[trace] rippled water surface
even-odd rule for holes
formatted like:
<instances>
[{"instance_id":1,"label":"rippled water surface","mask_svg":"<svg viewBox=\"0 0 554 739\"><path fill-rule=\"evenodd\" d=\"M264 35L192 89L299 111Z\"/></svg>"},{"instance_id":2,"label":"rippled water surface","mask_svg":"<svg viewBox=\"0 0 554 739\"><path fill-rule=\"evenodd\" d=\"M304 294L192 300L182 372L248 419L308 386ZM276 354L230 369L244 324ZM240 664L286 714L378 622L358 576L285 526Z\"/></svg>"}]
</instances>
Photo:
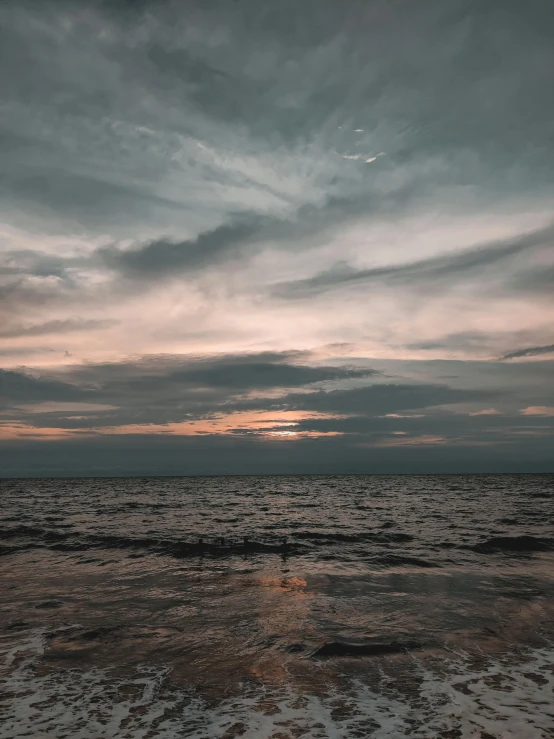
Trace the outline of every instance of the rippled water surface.
<instances>
[{"instance_id":1,"label":"rippled water surface","mask_svg":"<svg viewBox=\"0 0 554 739\"><path fill-rule=\"evenodd\" d=\"M554 476L545 475L467 476L237 477L0 481L0 652L0 737L52 738L293 737L554 738Z\"/></svg>"}]
</instances>

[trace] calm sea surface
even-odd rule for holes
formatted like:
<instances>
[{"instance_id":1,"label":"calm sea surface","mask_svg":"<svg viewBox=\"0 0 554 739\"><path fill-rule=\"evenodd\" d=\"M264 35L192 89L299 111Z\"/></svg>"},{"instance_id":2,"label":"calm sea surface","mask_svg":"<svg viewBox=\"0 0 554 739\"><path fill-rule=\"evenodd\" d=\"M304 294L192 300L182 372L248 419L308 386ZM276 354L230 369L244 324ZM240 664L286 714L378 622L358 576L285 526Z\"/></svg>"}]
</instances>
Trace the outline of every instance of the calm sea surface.
<instances>
[{"instance_id":1,"label":"calm sea surface","mask_svg":"<svg viewBox=\"0 0 554 739\"><path fill-rule=\"evenodd\" d=\"M0 480L0 738L96 739L353 737L437 739L540 739L554 735L554 475L465 476L339 476Z\"/></svg>"}]
</instances>

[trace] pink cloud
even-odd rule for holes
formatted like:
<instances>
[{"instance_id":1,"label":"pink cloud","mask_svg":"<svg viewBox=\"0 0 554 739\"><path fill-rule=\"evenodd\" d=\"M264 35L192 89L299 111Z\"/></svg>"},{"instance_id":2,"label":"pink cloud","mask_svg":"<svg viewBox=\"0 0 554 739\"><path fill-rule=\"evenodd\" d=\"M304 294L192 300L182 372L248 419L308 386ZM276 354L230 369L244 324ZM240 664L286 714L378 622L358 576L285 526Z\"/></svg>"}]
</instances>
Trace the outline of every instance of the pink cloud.
<instances>
[{"instance_id":1,"label":"pink cloud","mask_svg":"<svg viewBox=\"0 0 554 739\"><path fill-rule=\"evenodd\" d=\"M554 406L530 406L520 410L521 415L534 416L554 416Z\"/></svg>"}]
</instances>

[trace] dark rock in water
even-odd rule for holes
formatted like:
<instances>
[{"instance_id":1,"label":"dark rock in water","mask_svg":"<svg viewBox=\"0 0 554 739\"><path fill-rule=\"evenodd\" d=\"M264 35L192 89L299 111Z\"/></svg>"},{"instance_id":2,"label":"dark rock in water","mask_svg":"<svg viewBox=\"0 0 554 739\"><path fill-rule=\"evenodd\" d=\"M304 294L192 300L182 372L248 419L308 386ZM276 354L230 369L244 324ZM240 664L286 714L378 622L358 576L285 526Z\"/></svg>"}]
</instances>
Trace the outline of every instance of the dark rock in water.
<instances>
[{"instance_id":1,"label":"dark rock in water","mask_svg":"<svg viewBox=\"0 0 554 739\"><path fill-rule=\"evenodd\" d=\"M554 550L554 540L543 538L539 538L527 535L520 536L505 536L495 537L479 543L470 548L474 551L481 553L491 553L497 551L520 552L527 552L550 551Z\"/></svg>"},{"instance_id":2,"label":"dark rock in water","mask_svg":"<svg viewBox=\"0 0 554 739\"><path fill-rule=\"evenodd\" d=\"M347 657L379 656L399 653L422 648L422 644L414 641L400 642L395 642L381 643L353 644L342 642L329 642L325 644L313 653L311 657L318 658Z\"/></svg>"}]
</instances>

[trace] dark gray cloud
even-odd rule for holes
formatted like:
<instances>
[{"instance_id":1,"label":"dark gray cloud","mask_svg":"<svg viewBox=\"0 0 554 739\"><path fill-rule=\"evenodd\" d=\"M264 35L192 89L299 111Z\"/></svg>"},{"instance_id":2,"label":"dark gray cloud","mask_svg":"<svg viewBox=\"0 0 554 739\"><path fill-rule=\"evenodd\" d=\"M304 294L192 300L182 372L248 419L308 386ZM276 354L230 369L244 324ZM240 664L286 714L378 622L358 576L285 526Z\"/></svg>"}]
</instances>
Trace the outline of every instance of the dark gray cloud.
<instances>
[{"instance_id":1,"label":"dark gray cloud","mask_svg":"<svg viewBox=\"0 0 554 739\"><path fill-rule=\"evenodd\" d=\"M411 122L410 133L419 145L437 149L449 143L459 146L487 142L492 154L501 155L505 144L512 143L511 154L526 145L518 136L518 127L525 123L535 136L552 131L544 112L552 110L543 95L550 79L542 64L552 56L549 32L553 25L547 0L534 0L526 13L514 2L496 1L486 4L456 0L447 6L435 0L416 7L404 0L394 2L349 0L339 5L331 0L309 1L301 4L288 0L276 7L250 0L231 5L225 2L190 2L182 20L211 35L214 41L208 48L197 42L175 48L161 34L144 37L142 75L164 83L164 92L179 83L211 117L240 122L264 137L270 127L291 138L312 133L314 126L325 125L338 109L352 116L369 113L370 107ZM175 18L176 4L162 2L137 5L137 12L111 13L119 26L138 21L146 11L164 25ZM516 109L513 98L515 89L523 95L522 107ZM495 96L495 104L485 105L487 92ZM495 147L493 137L500 131L502 144ZM519 90L522 76L529 82L524 90ZM502 118L508 109L512 115L509 122ZM376 125L376 112L369 120Z\"/></svg>"},{"instance_id":2,"label":"dark gray cloud","mask_svg":"<svg viewBox=\"0 0 554 739\"><path fill-rule=\"evenodd\" d=\"M510 288L516 292L520 292L542 296L552 297L554 294L554 266L545 262L539 266L528 268L523 268L509 280Z\"/></svg>"},{"instance_id":3,"label":"dark gray cloud","mask_svg":"<svg viewBox=\"0 0 554 739\"><path fill-rule=\"evenodd\" d=\"M491 391L457 389L437 384L378 384L347 389L323 390L308 393L290 393L279 398L273 403L266 398L263 402L265 408L274 409L313 411L328 413L375 416L386 414L452 404L475 401L492 401L499 395ZM260 407L260 400L253 399L244 403L243 407Z\"/></svg>"},{"instance_id":4,"label":"dark gray cloud","mask_svg":"<svg viewBox=\"0 0 554 739\"><path fill-rule=\"evenodd\" d=\"M348 199L363 192L371 206L395 196L390 180L376 184L373 169L341 158L366 150L373 155L383 150L396 169L412 174L413 192L444 192L445 185L474 186L487 198L552 188L552 115L549 91L553 54L551 42L553 24L548 0L534 0L525 7L501 0L486 3L428 0L416 8L407 0L281 2L278 7L249 0L214 2L87 3L86 12L67 1L21 2L3 2L2 84L8 107L3 126L6 184L3 195L14 209L31 205L42 214L104 232L107 223L136 238L136 226L173 220L199 235L228 222L227 215L243 212L247 202L256 213L275 212L274 206L317 201L308 193L314 187ZM206 151L231 152L236 162L269 152L300 161L307 200L277 181L270 182L247 166L220 166L220 156L210 158ZM221 187L239 189L245 197L225 202ZM188 172L187 180L173 181L180 156ZM266 204L253 197L252 182L258 192L268 187ZM324 156L330 166L318 166Z\"/></svg>"},{"instance_id":5,"label":"dark gray cloud","mask_svg":"<svg viewBox=\"0 0 554 739\"><path fill-rule=\"evenodd\" d=\"M506 268L506 262L536 251L551 247L554 240L554 227L549 227L505 241L484 245L461 252L434 257L410 263L369 269L355 269L344 263L338 265L333 269L308 279L283 284L276 288L276 293L285 297L292 295L302 297L356 283L373 283L399 285L423 286L427 289L435 289L446 288L454 283L476 277L489 280L504 276L502 270Z\"/></svg>"},{"instance_id":6,"label":"dark gray cloud","mask_svg":"<svg viewBox=\"0 0 554 739\"><path fill-rule=\"evenodd\" d=\"M329 197L320 206L304 205L293 215L278 217L258 214L254 212L238 214L228 223L202 233L195 238L180 242L162 239L136 244L130 248L123 249L115 245L99 248L92 258L92 263L97 260L103 265L127 277L153 281L187 271L193 271L247 255L251 256L271 243L285 249L294 250L298 244L323 231L331 231L338 228L351 217L369 213L377 208L371 206L365 198L353 198L347 201L341 198Z\"/></svg>"},{"instance_id":7,"label":"dark gray cloud","mask_svg":"<svg viewBox=\"0 0 554 739\"><path fill-rule=\"evenodd\" d=\"M40 207L44 215L62 212L69 222L75 224L79 223L89 228L97 228L99 221L103 222L104 228L117 221L123 211L129 217L140 217L145 207L154 208L161 205L169 210L180 206L170 199L163 199L138 186L111 183L89 174L80 174L54 170L43 174L22 174L12 177L8 185L5 180L0 195L5 201L17 203L19 201L27 203L32 207Z\"/></svg>"},{"instance_id":8,"label":"dark gray cloud","mask_svg":"<svg viewBox=\"0 0 554 739\"><path fill-rule=\"evenodd\" d=\"M115 244L100 247L87 256L63 258L30 250L21 250L4 254L0 274L16 279L7 287L16 293L18 286L23 293L21 277L36 276L44 277L53 276L61 279L65 288L72 289L78 287L78 280L74 276L74 269L106 269L129 280L137 279L144 283L177 277L186 272L192 273L224 262L254 255L269 245L291 251L313 246L314 238L323 234L328 238L337 232L352 218L392 212L398 204L412 195L412 184L398 189L392 200L372 202L365 195L348 198L329 196L319 205L301 205L294 214L288 213L278 217L250 211L230 216L229 222L202 232L193 238L182 241L176 241L163 237L123 247Z\"/></svg>"},{"instance_id":9,"label":"dark gray cloud","mask_svg":"<svg viewBox=\"0 0 554 739\"><path fill-rule=\"evenodd\" d=\"M531 401L516 388L460 388L458 375L452 375L451 383L387 382L372 369L308 365L306 352L268 352L260 354L211 357L151 357L118 363L78 365L37 377L23 371L2 371L0 378L4 421L30 424L19 440L4 444L4 475L76 474L82 474L214 474L276 472L288 457L287 472L349 472L472 471L549 469L549 449L554 431L552 418L523 416L519 411L493 414L474 413L507 403L516 409ZM238 424L224 435L205 433L202 438L122 435L105 440L93 438L99 429L127 424L162 424L226 416L241 411L273 412L278 423L280 411L327 414L332 417L305 417L294 428L301 433L341 434L324 439L299 438L295 443L260 441L257 430ZM76 435L73 439L48 442L53 456L44 455L31 439L42 429L62 428ZM281 426L272 427L270 415L265 431L281 431ZM23 467L23 450L30 452L30 463ZM448 363L463 372L466 362ZM210 453L215 456L209 469Z\"/></svg>"},{"instance_id":10,"label":"dark gray cloud","mask_svg":"<svg viewBox=\"0 0 554 739\"><path fill-rule=\"evenodd\" d=\"M272 219L252 214L236 221L234 224L223 225L201 234L196 238L182 242L174 242L167 240L156 240L124 250L113 246L99 249L97 255L101 262L108 267L129 277L138 277L149 280L153 280L185 270L208 266L218 262L224 257L228 259L242 254L245 248L256 240L263 241L263 227L273 223Z\"/></svg>"},{"instance_id":11,"label":"dark gray cloud","mask_svg":"<svg viewBox=\"0 0 554 739\"><path fill-rule=\"evenodd\" d=\"M77 386L67 382L33 375L25 372L8 370L0 370L0 405L4 410L13 404L42 402L47 401L61 402L78 401L91 401L95 389Z\"/></svg>"},{"instance_id":12,"label":"dark gray cloud","mask_svg":"<svg viewBox=\"0 0 554 739\"><path fill-rule=\"evenodd\" d=\"M330 419L313 426L314 430L362 432L365 423L384 429L392 420L376 421L379 416L432 409L436 407L478 402L488 404L496 402L503 394L490 390L465 390L438 384L376 384L322 391L317 383L359 381L375 373L371 370L293 365L285 361L273 362L230 357L220 361L192 362L177 369L165 363L113 365L86 367L69 373L70 383L46 378L34 378L18 373L5 373L3 387L5 402L22 403L28 394L29 402L76 401L115 406L97 411L92 407L85 415L61 409L13 412L13 417L25 419L38 427L77 429L143 423L165 424L205 418L242 411L262 411L267 412L298 411L351 416L352 420ZM286 392L285 387L302 387L302 392ZM244 392L255 393L255 397L244 397ZM311 429L310 421L305 428Z\"/></svg>"},{"instance_id":13,"label":"dark gray cloud","mask_svg":"<svg viewBox=\"0 0 554 739\"><path fill-rule=\"evenodd\" d=\"M507 360L526 357L541 356L539 355L554 353L554 345L529 347L513 351L502 356L500 359Z\"/></svg>"},{"instance_id":14,"label":"dark gray cloud","mask_svg":"<svg viewBox=\"0 0 554 739\"><path fill-rule=\"evenodd\" d=\"M439 437L455 442L496 444L515 439L523 433L538 437L546 434L551 437L554 433L554 423L552 418L544 417L531 418L520 414L486 414L472 415L444 409L425 409L425 413L415 412L383 416L363 415L353 415L343 418L309 418L299 421L298 428L303 431L322 433L332 431L351 435L359 440L370 441L404 442L423 437Z\"/></svg>"},{"instance_id":15,"label":"dark gray cloud","mask_svg":"<svg viewBox=\"0 0 554 739\"><path fill-rule=\"evenodd\" d=\"M100 364L83 364L64 370L65 376L78 383L93 383L108 392L111 383L118 384L118 389L132 388L134 382L145 388L155 388L161 381L199 388L218 388L244 391L275 387L292 387L327 381L361 378L375 374L374 370L366 368L319 366L307 364L309 352L268 352L210 357L170 356L148 357L132 361Z\"/></svg>"},{"instance_id":16,"label":"dark gray cloud","mask_svg":"<svg viewBox=\"0 0 554 739\"><path fill-rule=\"evenodd\" d=\"M255 392L260 393L289 388L310 388L318 383L359 380L376 375L373 369L330 366L313 366L305 363L308 356L301 352L268 353L201 358L181 356L144 358L126 362L81 365L35 376L26 372L2 371L0 375L0 394L5 409L25 403L64 402L82 402L116 406L96 413L93 408L88 417L68 418L65 411L21 413L14 408L8 418L23 418L39 426L71 428L106 426L134 423L152 423L161 424L201 418L218 413L240 410L246 402L240 399L245 394ZM271 400L265 399L256 404L262 409L271 406Z\"/></svg>"}]
</instances>

